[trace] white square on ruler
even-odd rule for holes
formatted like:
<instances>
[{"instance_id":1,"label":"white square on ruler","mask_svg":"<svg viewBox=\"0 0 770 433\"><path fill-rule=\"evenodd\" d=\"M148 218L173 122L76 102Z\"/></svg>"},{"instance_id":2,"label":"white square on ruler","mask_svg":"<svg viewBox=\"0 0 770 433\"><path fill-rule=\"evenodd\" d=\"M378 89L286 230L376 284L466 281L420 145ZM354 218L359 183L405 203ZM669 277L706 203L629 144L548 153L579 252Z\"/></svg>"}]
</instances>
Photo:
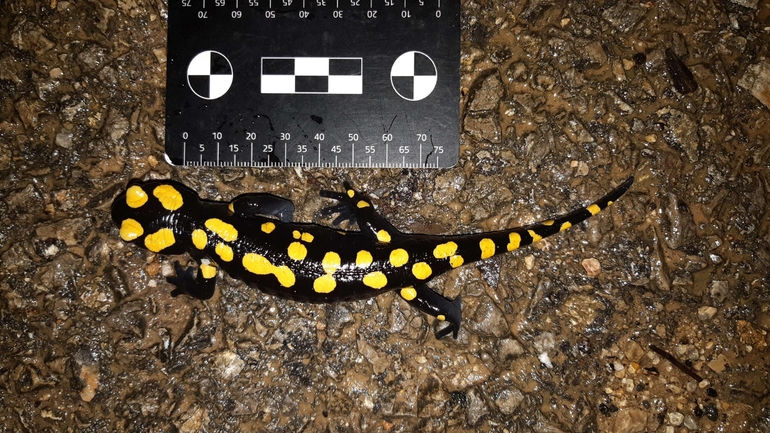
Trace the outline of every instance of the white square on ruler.
<instances>
[{"instance_id":1,"label":"white square on ruler","mask_svg":"<svg viewBox=\"0 0 770 433\"><path fill-rule=\"evenodd\" d=\"M261 93L266 94L278 94L295 93L295 79L294 75L262 75L261 80Z\"/></svg>"},{"instance_id":2,"label":"white square on ruler","mask_svg":"<svg viewBox=\"0 0 770 433\"><path fill-rule=\"evenodd\" d=\"M347 76L343 75L333 76L335 75L329 77L329 88L328 93L333 94L362 94L362 75L354 76Z\"/></svg>"},{"instance_id":3,"label":"white square on ruler","mask_svg":"<svg viewBox=\"0 0 770 433\"><path fill-rule=\"evenodd\" d=\"M311 57L297 57L295 60L295 75L300 76L325 76L329 75L329 58Z\"/></svg>"}]
</instances>

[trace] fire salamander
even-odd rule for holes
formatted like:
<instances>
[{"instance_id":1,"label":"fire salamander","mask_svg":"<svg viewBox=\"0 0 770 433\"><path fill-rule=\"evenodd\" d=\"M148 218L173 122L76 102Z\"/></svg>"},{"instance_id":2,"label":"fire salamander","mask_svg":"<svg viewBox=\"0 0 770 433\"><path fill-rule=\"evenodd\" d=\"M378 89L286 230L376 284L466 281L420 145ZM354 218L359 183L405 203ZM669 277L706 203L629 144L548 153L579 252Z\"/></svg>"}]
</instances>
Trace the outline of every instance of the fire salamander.
<instances>
[{"instance_id":1,"label":"fire salamander","mask_svg":"<svg viewBox=\"0 0 770 433\"><path fill-rule=\"evenodd\" d=\"M176 275L166 279L176 287L170 295L187 294L199 299L208 299L213 295L219 267L231 276L267 293L293 300L320 303L364 299L394 290L410 305L449 324L435 334L438 339L451 333L456 339L461 323L461 296L451 301L432 290L427 283L436 276L463 265L517 249L562 231L598 213L618 199L634 182L629 178L607 195L592 204L555 218L522 227L484 233L446 236L402 233L376 212L371 200L344 182L345 192L321 191L321 196L335 200L338 204L322 209L321 214L327 217L336 215L333 226L347 221L358 226L359 231L346 231L316 224L292 222L294 207L290 201L270 194L258 193L243 194L228 202L201 200L194 191L179 183L170 181L133 182L114 200L111 213L123 240L162 254L189 254L198 264L197 275L192 267L185 269L175 262Z\"/></svg>"}]
</instances>

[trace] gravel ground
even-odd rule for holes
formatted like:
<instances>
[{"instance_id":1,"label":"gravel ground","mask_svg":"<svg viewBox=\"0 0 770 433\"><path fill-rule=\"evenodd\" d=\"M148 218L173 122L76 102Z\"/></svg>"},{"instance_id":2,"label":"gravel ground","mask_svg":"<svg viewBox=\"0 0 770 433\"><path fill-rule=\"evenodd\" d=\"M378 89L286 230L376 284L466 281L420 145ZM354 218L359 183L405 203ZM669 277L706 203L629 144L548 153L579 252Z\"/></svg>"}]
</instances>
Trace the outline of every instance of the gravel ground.
<instances>
[{"instance_id":1,"label":"gravel ground","mask_svg":"<svg viewBox=\"0 0 770 433\"><path fill-rule=\"evenodd\" d=\"M176 168L163 163L166 3L144 0L0 1L0 290L0 431L44 431L507 432L770 432L770 381L768 370L770 299L770 0L661 1L462 1L461 159L449 170L217 169ZM245 191L269 191L294 200L298 221L318 221L317 211L329 203L317 196L320 189L339 189L343 178L371 194L381 213L405 232L458 233L510 227L546 218L597 198L631 174L637 179L631 191L609 210L579 226L529 248L446 274L432 284L450 298L462 293L465 321L458 340L433 338L437 325L390 293L368 301L330 305L310 305L275 299L225 276L214 299L171 298L166 278L176 257L159 256L122 243L108 213L112 200L131 178L173 178L189 184L205 197L227 200Z\"/></svg>"}]
</instances>

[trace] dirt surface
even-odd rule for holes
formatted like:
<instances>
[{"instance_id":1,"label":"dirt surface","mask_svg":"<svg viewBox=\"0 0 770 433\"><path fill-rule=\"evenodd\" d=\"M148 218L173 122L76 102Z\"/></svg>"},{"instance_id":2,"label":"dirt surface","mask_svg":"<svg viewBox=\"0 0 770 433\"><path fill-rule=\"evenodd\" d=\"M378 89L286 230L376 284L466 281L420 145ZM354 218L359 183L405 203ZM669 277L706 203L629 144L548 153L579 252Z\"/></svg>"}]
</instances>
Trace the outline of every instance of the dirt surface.
<instances>
[{"instance_id":1,"label":"dirt surface","mask_svg":"<svg viewBox=\"0 0 770 433\"><path fill-rule=\"evenodd\" d=\"M0 431L43 431L506 432L770 432L770 381L768 364L770 320L770 6L769 0L661 1L462 1L462 142L460 162L452 170L178 169L163 163L166 3L141 0L0 1ZM299 221L317 221L316 212L329 203L317 196L320 189L339 189L343 178L371 194L381 213L406 232L455 233L510 227L546 218L597 198L631 174L637 179L631 191L606 212L564 233L512 254L445 274L432 285L449 297L463 295L464 323L458 340L433 338L437 325L390 292L370 301L331 305L307 305L272 298L225 276L212 301L170 296L166 278L176 257L160 256L123 244L108 214L111 201L131 178L171 178L185 182L206 197L226 200L246 191L269 191L294 200Z\"/></svg>"}]
</instances>

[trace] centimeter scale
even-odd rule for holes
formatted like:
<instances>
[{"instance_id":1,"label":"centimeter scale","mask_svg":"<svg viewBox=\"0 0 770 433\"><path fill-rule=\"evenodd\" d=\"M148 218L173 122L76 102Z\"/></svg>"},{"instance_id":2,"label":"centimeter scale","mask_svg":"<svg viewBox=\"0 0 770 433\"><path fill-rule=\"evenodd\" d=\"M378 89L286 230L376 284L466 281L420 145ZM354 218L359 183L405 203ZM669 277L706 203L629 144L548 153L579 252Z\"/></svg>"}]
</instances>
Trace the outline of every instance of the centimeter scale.
<instances>
[{"instance_id":1,"label":"centimeter scale","mask_svg":"<svg viewBox=\"0 0 770 433\"><path fill-rule=\"evenodd\" d=\"M234 166L397 167L451 167L457 162L459 150L459 64L460 58L459 0L170 0L169 7L166 136L166 158L174 165Z\"/></svg>"}]
</instances>

